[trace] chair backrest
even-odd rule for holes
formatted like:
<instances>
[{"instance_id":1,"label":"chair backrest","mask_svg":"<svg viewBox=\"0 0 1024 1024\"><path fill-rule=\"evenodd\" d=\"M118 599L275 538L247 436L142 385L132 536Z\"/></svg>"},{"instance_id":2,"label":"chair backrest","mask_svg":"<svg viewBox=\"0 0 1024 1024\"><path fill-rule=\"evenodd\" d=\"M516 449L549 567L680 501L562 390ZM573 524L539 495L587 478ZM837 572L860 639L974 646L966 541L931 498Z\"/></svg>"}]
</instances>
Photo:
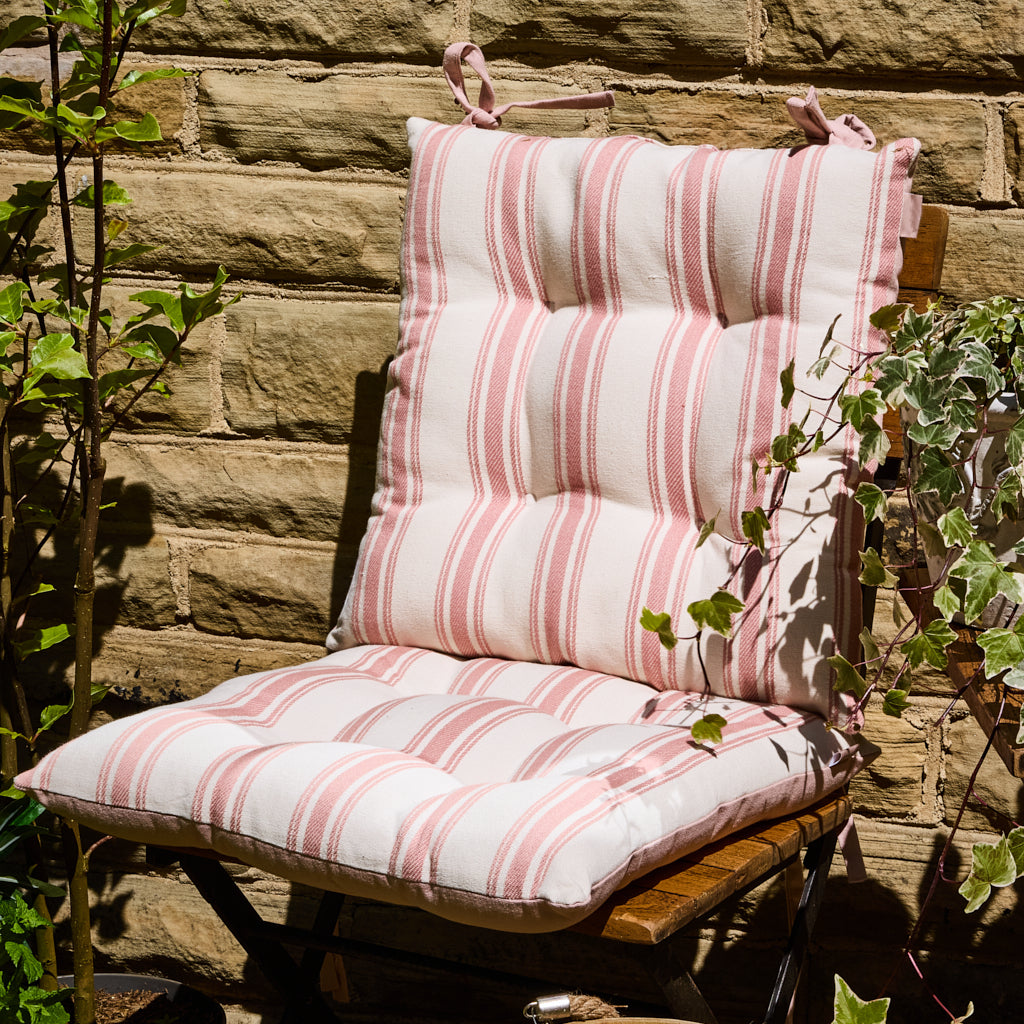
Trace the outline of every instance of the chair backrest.
<instances>
[{"instance_id":1,"label":"chair backrest","mask_svg":"<svg viewBox=\"0 0 1024 1024\"><path fill-rule=\"evenodd\" d=\"M715 693L839 713L824 657L853 649L860 626L856 540L860 526L848 435L840 431L790 483L763 557L748 558L740 575L729 580L743 537L740 512L768 501L763 474L753 479L751 459L831 386L804 377L836 315L835 342L851 353L870 351L876 343L867 316L896 295L902 213L919 144L903 139L872 153L835 144L768 151L675 147L633 137L557 139L527 137L411 120L413 157L402 254L404 287L400 339L384 415L377 492L350 594L329 646L386 643L585 667L666 688L701 689L705 679L692 642L667 651L637 624L643 605L670 612L680 635L691 631L686 607L726 583L749 604L732 639L707 638L701 652ZM798 384L813 395L782 410L778 376L793 360ZM714 519L714 532L698 547L700 527Z\"/></svg>"}]
</instances>

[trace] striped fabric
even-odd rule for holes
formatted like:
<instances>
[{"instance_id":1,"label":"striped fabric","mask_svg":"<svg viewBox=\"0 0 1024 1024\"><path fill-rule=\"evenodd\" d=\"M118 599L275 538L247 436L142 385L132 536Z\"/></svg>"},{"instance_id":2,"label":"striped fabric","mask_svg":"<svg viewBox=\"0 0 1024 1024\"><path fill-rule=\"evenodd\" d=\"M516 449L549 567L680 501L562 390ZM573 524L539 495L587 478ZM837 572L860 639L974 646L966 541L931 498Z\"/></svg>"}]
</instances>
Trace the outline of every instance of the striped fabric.
<instances>
[{"instance_id":1,"label":"striped fabric","mask_svg":"<svg viewBox=\"0 0 1024 1024\"><path fill-rule=\"evenodd\" d=\"M106 832L141 841L208 848L300 882L427 908L455 920L524 932L559 928L585 916L626 881L748 824L806 806L844 783L865 762L865 746L828 726L839 715L824 657L852 650L858 633L857 518L846 433L838 433L791 480L764 554L736 573L743 510L770 499L749 463L809 400L780 409L778 374L793 359L800 385L836 315L835 341L856 354L873 348L868 314L895 296L903 199L918 144L905 139L874 154L833 145L764 152L671 147L633 137L587 140L533 138L411 121L413 156L402 256L401 336L385 408L377 491L352 590L321 662L231 680L201 698L109 724L52 753L16 781L50 807ZM643 605L670 612L679 633L691 631L685 608L726 581L749 605L733 639L705 642L710 697L691 642L667 651L637 624ZM712 751L693 743L688 725L707 712L725 716L723 742ZM716 530L699 549L698 531L714 517ZM806 390L828 395L829 379Z\"/></svg>"},{"instance_id":2,"label":"striped fabric","mask_svg":"<svg viewBox=\"0 0 1024 1024\"><path fill-rule=\"evenodd\" d=\"M704 680L692 642L667 652L637 625L643 605L670 612L679 634L694 632L685 608L729 579L740 549L742 511L769 501L763 476L752 480L751 463L790 422L779 403L779 373L793 359L800 386L837 314L835 342L861 353L875 345L867 315L895 297L901 214L918 143L903 139L876 154L835 145L768 151L672 147L631 136L597 140L534 138L414 121L409 122L413 158L402 259L404 286L400 341L384 418L377 492L354 583L328 646L394 644L552 664L568 663L669 689L700 690ZM839 650L852 653L860 629L855 538L860 524L848 462L850 435L841 432L791 480L764 558L750 559L729 585L749 606L732 641L707 640L705 658L715 694L796 706L840 718L825 658ZM698 531L713 517L716 531L698 550ZM798 395L793 414L802 416L808 401ZM807 390L828 394L828 380Z\"/></svg>"},{"instance_id":3,"label":"striped fabric","mask_svg":"<svg viewBox=\"0 0 1024 1024\"><path fill-rule=\"evenodd\" d=\"M111 723L52 753L17 781L54 809L95 828L137 841L207 848L297 881L428 909L454 920L517 931L552 930L582 918L627 880L749 823L809 804L850 777L863 761L862 748L809 712L713 697L708 708L729 721L714 754L693 744L686 726L705 711L701 697L571 667L455 657L412 647L361 647L337 653L311 664L234 679L200 698Z\"/></svg>"}]
</instances>

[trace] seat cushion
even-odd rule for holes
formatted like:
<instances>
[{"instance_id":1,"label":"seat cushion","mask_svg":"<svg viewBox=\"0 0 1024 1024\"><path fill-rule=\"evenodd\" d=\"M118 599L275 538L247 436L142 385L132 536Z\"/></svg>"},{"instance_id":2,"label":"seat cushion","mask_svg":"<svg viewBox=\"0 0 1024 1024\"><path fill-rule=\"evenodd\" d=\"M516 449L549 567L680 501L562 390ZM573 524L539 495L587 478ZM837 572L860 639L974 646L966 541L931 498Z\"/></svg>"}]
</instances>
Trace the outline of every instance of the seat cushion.
<instances>
[{"instance_id":1,"label":"seat cushion","mask_svg":"<svg viewBox=\"0 0 1024 1024\"><path fill-rule=\"evenodd\" d=\"M810 804L845 782L864 762L865 745L828 728L820 717L803 711L730 699L667 691L583 669L448 655L393 645L349 649L305 665L236 678L193 700L110 723L51 753L16 782L51 808L107 833L148 843L207 848L297 881L431 910L453 920L516 931L552 930L583 918L618 887L647 870L755 821ZM687 725L707 711L724 715L723 742L712 750L693 743Z\"/></svg>"},{"instance_id":2,"label":"seat cushion","mask_svg":"<svg viewBox=\"0 0 1024 1024\"><path fill-rule=\"evenodd\" d=\"M695 632L685 609L725 584L748 605L731 640L705 636L704 657L711 689L719 695L803 707L837 719L841 714L826 658L837 651L853 656L861 624L856 543L862 520L851 495L858 483L849 430L836 434L792 477L761 556L734 570L743 551L742 512L770 502L776 480L752 475L751 461L812 404L819 414L836 378L808 379L832 321L841 362L878 347L868 314L896 297L903 203L919 144L905 139L873 153L837 145L761 151L668 146L636 137L549 140L413 120L409 125L413 156L403 244L401 334L385 410L374 509L351 590L328 647L382 643L581 667L650 683L659 689L702 690L705 680L693 642L668 651L638 625L643 606L670 613L679 635ZM780 374L793 361L799 393L789 411L780 406ZM714 519L712 537L698 547L701 528Z\"/></svg>"}]
</instances>

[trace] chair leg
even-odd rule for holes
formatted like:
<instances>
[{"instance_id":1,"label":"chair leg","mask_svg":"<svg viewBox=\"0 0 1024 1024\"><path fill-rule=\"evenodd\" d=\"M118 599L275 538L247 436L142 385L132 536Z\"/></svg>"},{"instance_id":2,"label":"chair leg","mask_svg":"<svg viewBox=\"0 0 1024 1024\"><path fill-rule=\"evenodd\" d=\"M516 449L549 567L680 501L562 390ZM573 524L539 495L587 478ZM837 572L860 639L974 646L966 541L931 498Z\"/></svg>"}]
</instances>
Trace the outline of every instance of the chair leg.
<instances>
[{"instance_id":1,"label":"chair leg","mask_svg":"<svg viewBox=\"0 0 1024 1024\"><path fill-rule=\"evenodd\" d=\"M790 1008L810 939L824 896L825 886L838 838L838 831L833 830L808 845L805 861L807 875L789 938L763 1024L784 1024Z\"/></svg>"},{"instance_id":2,"label":"chair leg","mask_svg":"<svg viewBox=\"0 0 1024 1024\"><path fill-rule=\"evenodd\" d=\"M692 1024L717 1024L717 1019L686 967L676 948L675 940L678 936L674 935L651 947L644 947L642 953L647 969L662 990L671 1013Z\"/></svg>"},{"instance_id":3,"label":"chair leg","mask_svg":"<svg viewBox=\"0 0 1024 1024\"><path fill-rule=\"evenodd\" d=\"M280 943L259 934L263 923L258 914L245 898L223 866L218 861L181 853L179 860L181 867L198 891L214 910L255 963L276 991L286 1000L286 1011L282 1020L305 1024L336 1024L337 1018L326 1005L319 991L314 970L312 984L305 970L297 964ZM330 911L331 907L317 915L317 924L322 926ZM333 919L327 929L333 930Z\"/></svg>"}]
</instances>

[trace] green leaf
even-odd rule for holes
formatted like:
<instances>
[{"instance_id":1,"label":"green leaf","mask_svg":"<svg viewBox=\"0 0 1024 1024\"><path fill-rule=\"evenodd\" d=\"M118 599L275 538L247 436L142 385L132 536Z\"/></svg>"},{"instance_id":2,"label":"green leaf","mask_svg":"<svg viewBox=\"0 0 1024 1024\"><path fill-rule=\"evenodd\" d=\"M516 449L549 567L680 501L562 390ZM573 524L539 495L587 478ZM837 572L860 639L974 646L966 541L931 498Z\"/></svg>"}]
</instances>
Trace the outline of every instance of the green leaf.
<instances>
[{"instance_id":1,"label":"green leaf","mask_svg":"<svg viewBox=\"0 0 1024 1024\"><path fill-rule=\"evenodd\" d=\"M963 492L963 486L960 478L945 453L933 448L928 448L921 451L920 470L912 489L914 493L923 493L935 490L939 495L940 501L945 505L951 504L953 497Z\"/></svg>"},{"instance_id":2,"label":"green leaf","mask_svg":"<svg viewBox=\"0 0 1024 1024\"><path fill-rule=\"evenodd\" d=\"M859 555L863 568L858 580L866 586L882 587L887 589L895 587L898 582L898 578L886 569L878 553L872 546L863 551Z\"/></svg>"},{"instance_id":3,"label":"green leaf","mask_svg":"<svg viewBox=\"0 0 1024 1024\"><path fill-rule=\"evenodd\" d=\"M950 547L966 547L975 536L975 530L961 507L955 507L941 516L937 521L937 526L946 545Z\"/></svg>"},{"instance_id":4,"label":"green leaf","mask_svg":"<svg viewBox=\"0 0 1024 1024\"><path fill-rule=\"evenodd\" d=\"M654 613L645 606L640 617L640 624L643 629L657 634L662 645L667 649L671 650L677 645L678 639L672 630L670 614L666 612Z\"/></svg>"},{"instance_id":5,"label":"green leaf","mask_svg":"<svg viewBox=\"0 0 1024 1024\"><path fill-rule=\"evenodd\" d=\"M1015 863L1016 872L1019 877L1024 871L1024 827L1018 826L1009 832L1006 837L1007 844Z\"/></svg>"},{"instance_id":6,"label":"green leaf","mask_svg":"<svg viewBox=\"0 0 1024 1024\"><path fill-rule=\"evenodd\" d=\"M1007 672L1003 679L1004 685L1017 689L1024 689L1024 665L1018 665Z\"/></svg>"},{"instance_id":7,"label":"green leaf","mask_svg":"<svg viewBox=\"0 0 1024 1024\"><path fill-rule=\"evenodd\" d=\"M1024 416L1021 416L1007 432L1004 443L1007 456L1012 466L1016 467L1024 463Z\"/></svg>"},{"instance_id":8,"label":"green leaf","mask_svg":"<svg viewBox=\"0 0 1024 1024\"><path fill-rule=\"evenodd\" d=\"M44 708L40 714L38 729L40 733L48 730L54 726L59 720L71 711L73 705L70 703L65 705L50 705Z\"/></svg>"},{"instance_id":9,"label":"green leaf","mask_svg":"<svg viewBox=\"0 0 1024 1024\"><path fill-rule=\"evenodd\" d=\"M1017 876L1016 862L1005 837L994 843L979 843L973 845L971 871L959 890L960 894L968 901L964 913L971 913L978 909L989 897L992 887L1004 887L1015 881Z\"/></svg>"},{"instance_id":10,"label":"green leaf","mask_svg":"<svg viewBox=\"0 0 1024 1024\"><path fill-rule=\"evenodd\" d=\"M84 355L80 352L74 349L74 340L70 334L63 333L43 335L37 342L30 355L30 364L33 379L37 380L47 374L61 380L88 378L89 374Z\"/></svg>"},{"instance_id":11,"label":"green leaf","mask_svg":"<svg viewBox=\"0 0 1024 1024\"><path fill-rule=\"evenodd\" d=\"M948 661L945 650L948 645L957 639L957 635L944 619L938 618L928 623L922 630L901 645L900 650L907 658L913 669L926 661L937 668L945 668Z\"/></svg>"},{"instance_id":12,"label":"green leaf","mask_svg":"<svg viewBox=\"0 0 1024 1024\"><path fill-rule=\"evenodd\" d=\"M29 34L46 25L46 18L31 15L26 15L14 19L0 34L0 51L9 48Z\"/></svg>"},{"instance_id":13,"label":"green leaf","mask_svg":"<svg viewBox=\"0 0 1024 1024\"><path fill-rule=\"evenodd\" d=\"M130 295L130 300L139 302L148 307L148 312L134 316L129 320L130 324L141 323L161 311L166 316L174 330L180 332L184 330L185 322L182 313L180 296L174 294L153 290L148 290Z\"/></svg>"},{"instance_id":14,"label":"green leaf","mask_svg":"<svg viewBox=\"0 0 1024 1024\"><path fill-rule=\"evenodd\" d=\"M856 429L861 429L866 419L872 422L883 413L886 407L886 403L875 389L867 388L859 394L849 394L841 396L838 401L842 416L842 423L849 423Z\"/></svg>"},{"instance_id":15,"label":"green leaf","mask_svg":"<svg viewBox=\"0 0 1024 1024\"><path fill-rule=\"evenodd\" d=\"M727 723L725 718L717 714L710 714L702 717L691 726L691 736L694 742L712 745L722 743L722 729Z\"/></svg>"},{"instance_id":16,"label":"green leaf","mask_svg":"<svg viewBox=\"0 0 1024 1024\"><path fill-rule=\"evenodd\" d=\"M904 710L911 706L907 699L908 691L904 689L896 688L891 688L885 693L882 710L884 714L891 717L900 718Z\"/></svg>"},{"instance_id":17,"label":"green leaf","mask_svg":"<svg viewBox=\"0 0 1024 1024\"><path fill-rule=\"evenodd\" d=\"M992 627L979 634L976 639L978 644L985 652L985 666L987 676L993 677L1003 670L1013 668L1024 661L1024 620L1019 620L1012 628Z\"/></svg>"},{"instance_id":18,"label":"green leaf","mask_svg":"<svg viewBox=\"0 0 1024 1024\"><path fill-rule=\"evenodd\" d=\"M161 246L143 243L134 243L120 248L109 248L104 255L104 267L106 268L126 262L140 255L159 249Z\"/></svg>"},{"instance_id":19,"label":"green leaf","mask_svg":"<svg viewBox=\"0 0 1024 1024\"><path fill-rule=\"evenodd\" d=\"M881 652L869 628L866 625L862 630L859 636L863 651L866 663L870 663L877 662L881 657Z\"/></svg>"},{"instance_id":20,"label":"green leaf","mask_svg":"<svg viewBox=\"0 0 1024 1024\"><path fill-rule=\"evenodd\" d=\"M709 599L693 602L687 607L687 611L699 630L707 627L726 637L731 636L732 622L732 615L743 610L745 604L729 592L719 589Z\"/></svg>"},{"instance_id":21,"label":"green leaf","mask_svg":"<svg viewBox=\"0 0 1024 1024\"><path fill-rule=\"evenodd\" d=\"M764 532L770 528L770 523L762 507L758 506L752 510L741 512L742 533L761 553L765 553Z\"/></svg>"},{"instance_id":22,"label":"green leaf","mask_svg":"<svg viewBox=\"0 0 1024 1024\"><path fill-rule=\"evenodd\" d=\"M840 976L836 973L835 978L834 1016L833 1024L885 1024L890 1002L889 998L867 1001L860 999ZM895 307L884 307L890 309Z\"/></svg>"},{"instance_id":23,"label":"green leaf","mask_svg":"<svg viewBox=\"0 0 1024 1024\"><path fill-rule=\"evenodd\" d=\"M872 483L862 482L855 493L854 498L864 509L866 518L868 522L878 519L884 521L887 507L887 501L885 493L876 485Z\"/></svg>"},{"instance_id":24,"label":"green leaf","mask_svg":"<svg viewBox=\"0 0 1024 1024\"><path fill-rule=\"evenodd\" d=\"M66 624L25 631L28 638L13 645L20 659L24 659L31 654L45 650L63 641L72 635L72 629Z\"/></svg>"},{"instance_id":25,"label":"green leaf","mask_svg":"<svg viewBox=\"0 0 1024 1024\"><path fill-rule=\"evenodd\" d=\"M933 602L936 608L948 622L961 608L961 602L951 587L946 585L937 588L933 594Z\"/></svg>"},{"instance_id":26,"label":"green leaf","mask_svg":"<svg viewBox=\"0 0 1024 1024\"><path fill-rule=\"evenodd\" d=\"M907 430L908 437L916 443L923 446L933 446L943 449L949 449L960 435L961 431L956 427L941 421L927 424L914 423Z\"/></svg>"},{"instance_id":27,"label":"green leaf","mask_svg":"<svg viewBox=\"0 0 1024 1024\"><path fill-rule=\"evenodd\" d=\"M112 181L104 181L102 193L102 201L104 205L128 205L133 201L127 191ZM75 196L72 201L73 205L92 209L95 202L95 186L91 184Z\"/></svg>"},{"instance_id":28,"label":"green leaf","mask_svg":"<svg viewBox=\"0 0 1024 1024\"><path fill-rule=\"evenodd\" d=\"M873 462L882 462L888 453L891 443L886 432L873 421L865 421L860 431L861 435L858 457L861 467Z\"/></svg>"},{"instance_id":29,"label":"green leaf","mask_svg":"<svg viewBox=\"0 0 1024 1024\"><path fill-rule=\"evenodd\" d=\"M881 307L869 316L871 325L884 332L891 335L900 327L904 313L910 308L905 304L893 304Z\"/></svg>"},{"instance_id":30,"label":"green leaf","mask_svg":"<svg viewBox=\"0 0 1024 1024\"><path fill-rule=\"evenodd\" d=\"M818 381L822 380L830 367L835 356L840 351L839 346L833 346L828 353L823 355L812 363L808 371L808 376L814 376Z\"/></svg>"},{"instance_id":31,"label":"green leaf","mask_svg":"<svg viewBox=\"0 0 1024 1024\"><path fill-rule=\"evenodd\" d=\"M155 80L182 77L189 77L192 73L176 68L165 68L151 71L145 71L133 70L124 75L118 85L119 90L127 89L134 85Z\"/></svg>"},{"instance_id":32,"label":"green leaf","mask_svg":"<svg viewBox=\"0 0 1024 1024\"><path fill-rule=\"evenodd\" d=\"M788 365L784 368L780 375L780 382L782 390L782 394L781 403L783 408L788 408L795 393L794 374L794 369L795 361L791 360Z\"/></svg>"},{"instance_id":33,"label":"green leaf","mask_svg":"<svg viewBox=\"0 0 1024 1024\"><path fill-rule=\"evenodd\" d=\"M836 679L833 688L838 692L852 693L859 700L864 696L867 686L865 679L857 670L844 656L837 654L828 658L827 662L836 672Z\"/></svg>"},{"instance_id":34,"label":"green leaf","mask_svg":"<svg viewBox=\"0 0 1024 1024\"><path fill-rule=\"evenodd\" d=\"M145 142L160 141L162 137L159 124L154 116L150 113L146 113L140 122L121 121L100 129L96 132L96 142L108 141L115 137L134 142Z\"/></svg>"},{"instance_id":35,"label":"green leaf","mask_svg":"<svg viewBox=\"0 0 1024 1024\"><path fill-rule=\"evenodd\" d=\"M12 326L18 323L22 319L24 308L24 296L29 290L27 285L19 281L9 285L0 292L0 320Z\"/></svg>"},{"instance_id":36,"label":"green leaf","mask_svg":"<svg viewBox=\"0 0 1024 1024\"><path fill-rule=\"evenodd\" d=\"M1022 704L1018 718L1018 732L1014 742L1018 745L1024 744L1024 704Z\"/></svg>"},{"instance_id":37,"label":"green leaf","mask_svg":"<svg viewBox=\"0 0 1024 1024\"><path fill-rule=\"evenodd\" d=\"M1008 571L1004 565L997 561L990 545L974 539L950 569L950 574L967 582L964 603L964 617L970 623L977 619L991 600L1001 593L1013 603L1020 603L1024 598L1019 577Z\"/></svg>"},{"instance_id":38,"label":"green leaf","mask_svg":"<svg viewBox=\"0 0 1024 1024\"><path fill-rule=\"evenodd\" d=\"M697 542L695 546L697 548L701 547L714 532L717 516L717 512L716 515L702 525L699 534Z\"/></svg>"}]
</instances>

